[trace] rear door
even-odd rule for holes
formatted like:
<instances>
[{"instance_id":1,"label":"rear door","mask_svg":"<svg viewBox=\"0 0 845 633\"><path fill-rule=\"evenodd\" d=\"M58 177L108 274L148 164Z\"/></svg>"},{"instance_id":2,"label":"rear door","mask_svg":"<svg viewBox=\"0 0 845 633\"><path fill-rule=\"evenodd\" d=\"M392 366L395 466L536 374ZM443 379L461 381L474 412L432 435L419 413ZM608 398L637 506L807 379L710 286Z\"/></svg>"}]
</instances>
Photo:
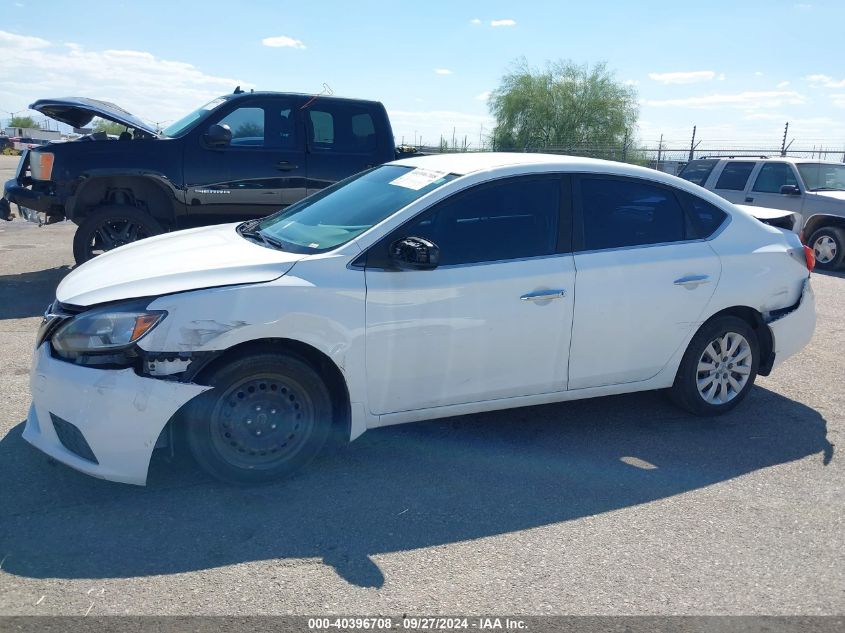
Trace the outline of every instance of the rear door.
<instances>
[{"instance_id":1,"label":"rear door","mask_svg":"<svg viewBox=\"0 0 845 633\"><path fill-rule=\"evenodd\" d=\"M750 160L733 160L725 163L720 171L715 176L715 182L712 188L715 193L728 200L734 203L743 204L746 196L746 190L749 184L750 178L756 165L756 161Z\"/></svg>"},{"instance_id":2,"label":"rear door","mask_svg":"<svg viewBox=\"0 0 845 633\"><path fill-rule=\"evenodd\" d=\"M307 193L311 194L349 176L380 163L379 138L376 118L368 105L351 101L318 98L302 110L308 146L307 165L308 178Z\"/></svg>"},{"instance_id":3,"label":"rear door","mask_svg":"<svg viewBox=\"0 0 845 633\"><path fill-rule=\"evenodd\" d=\"M751 204L758 206L791 211L800 213L803 207L804 193L793 165L787 162L767 161L762 164L754 179L751 187L745 198L745 204ZM785 185L797 186L802 189L800 194L780 194L780 188Z\"/></svg>"},{"instance_id":4,"label":"rear door","mask_svg":"<svg viewBox=\"0 0 845 633\"><path fill-rule=\"evenodd\" d=\"M713 232L725 219L724 212L701 200L700 215L695 224L686 211L692 196L647 180L606 176L583 175L577 178L575 184L576 295L569 368L569 390L642 381L653 377L663 368L696 323L710 299L718 282L721 268L719 259L702 236Z\"/></svg>"},{"instance_id":5,"label":"rear door","mask_svg":"<svg viewBox=\"0 0 845 633\"><path fill-rule=\"evenodd\" d=\"M253 99L239 99L230 107L222 111L185 139L184 169L188 212L209 222L224 221L267 215L304 197L306 172L304 142L297 119L298 108L294 98L259 98ZM204 133L211 124L227 125L232 131L232 143L226 148L211 148L204 141Z\"/></svg>"}]
</instances>

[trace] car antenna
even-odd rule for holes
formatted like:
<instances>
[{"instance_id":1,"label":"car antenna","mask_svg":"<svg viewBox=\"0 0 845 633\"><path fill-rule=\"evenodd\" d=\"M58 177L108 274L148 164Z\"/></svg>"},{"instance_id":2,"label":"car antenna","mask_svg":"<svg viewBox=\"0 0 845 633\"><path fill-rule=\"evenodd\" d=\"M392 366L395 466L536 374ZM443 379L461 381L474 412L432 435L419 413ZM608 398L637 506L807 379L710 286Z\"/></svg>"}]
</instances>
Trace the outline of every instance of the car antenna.
<instances>
[{"instance_id":1,"label":"car antenna","mask_svg":"<svg viewBox=\"0 0 845 633\"><path fill-rule=\"evenodd\" d=\"M233 93L234 94L240 94L244 93L244 90L241 89L240 85L237 85Z\"/></svg>"},{"instance_id":2,"label":"car antenna","mask_svg":"<svg viewBox=\"0 0 845 633\"><path fill-rule=\"evenodd\" d=\"M323 96L333 96L333 91L327 83L322 83L323 88L322 92L317 95L312 96L300 109L304 109L311 105L318 97Z\"/></svg>"}]
</instances>

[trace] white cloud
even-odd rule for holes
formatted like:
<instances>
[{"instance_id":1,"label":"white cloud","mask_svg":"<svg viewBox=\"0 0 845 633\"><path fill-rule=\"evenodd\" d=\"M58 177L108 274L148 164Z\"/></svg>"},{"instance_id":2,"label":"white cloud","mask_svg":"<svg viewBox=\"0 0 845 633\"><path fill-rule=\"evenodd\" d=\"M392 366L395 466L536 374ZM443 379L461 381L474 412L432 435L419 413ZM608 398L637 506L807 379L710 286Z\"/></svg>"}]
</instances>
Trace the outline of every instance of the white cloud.
<instances>
[{"instance_id":1,"label":"white cloud","mask_svg":"<svg viewBox=\"0 0 845 633\"><path fill-rule=\"evenodd\" d=\"M831 95L832 102L835 107L845 108L845 94L841 93Z\"/></svg>"},{"instance_id":2,"label":"white cloud","mask_svg":"<svg viewBox=\"0 0 845 633\"><path fill-rule=\"evenodd\" d=\"M845 88L845 79L837 80L827 75L821 74L813 74L804 77L805 80L815 87L836 88L834 89Z\"/></svg>"},{"instance_id":3,"label":"white cloud","mask_svg":"<svg viewBox=\"0 0 845 633\"><path fill-rule=\"evenodd\" d=\"M629 86L635 86L639 85L640 81L633 79L630 79L623 81L623 84Z\"/></svg>"},{"instance_id":4,"label":"white cloud","mask_svg":"<svg viewBox=\"0 0 845 633\"><path fill-rule=\"evenodd\" d=\"M150 121L174 120L220 94L230 93L237 84L247 89L253 85L241 79L211 75L188 63L163 59L144 51L124 50L89 50L75 44L55 45L40 38L0 31L0 57L3 61L3 71L0 75L0 102L5 108L17 110L40 98L73 95L92 97L114 102Z\"/></svg>"},{"instance_id":5,"label":"white cloud","mask_svg":"<svg viewBox=\"0 0 845 633\"><path fill-rule=\"evenodd\" d=\"M764 73L760 71L755 71L754 75L758 77L763 76Z\"/></svg>"},{"instance_id":6,"label":"white cloud","mask_svg":"<svg viewBox=\"0 0 845 633\"><path fill-rule=\"evenodd\" d=\"M688 84L712 80L717 76L714 71L708 70L706 71L672 72L662 73L649 73L649 78L655 81L666 84Z\"/></svg>"},{"instance_id":7,"label":"white cloud","mask_svg":"<svg viewBox=\"0 0 845 633\"><path fill-rule=\"evenodd\" d=\"M262 40L262 45L270 47L287 47L301 49L305 49L306 47L302 41L285 35L281 35L279 36L267 37Z\"/></svg>"},{"instance_id":8,"label":"white cloud","mask_svg":"<svg viewBox=\"0 0 845 633\"><path fill-rule=\"evenodd\" d=\"M51 43L44 39L38 37L22 35L4 31L0 31L0 47L4 48L11 47L15 47L27 50L31 50L49 47Z\"/></svg>"},{"instance_id":9,"label":"white cloud","mask_svg":"<svg viewBox=\"0 0 845 633\"><path fill-rule=\"evenodd\" d=\"M784 89L790 85L790 82L785 80L780 82L776 85L776 88L780 89Z\"/></svg>"},{"instance_id":10,"label":"white cloud","mask_svg":"<svg viewBox=\"0 0 845 633\"><path fill-rule=\"evenodd\" d=\"M720 73L717 77L716 79L719 81L724 81L726 77L725 74L726 73Z\"/></svg>"},{"instance_id":11,"label":"white cloud","mask_svg":"<svg viewBox=\"0 0 845 633\"><path fill-rule=\"evenodd\" d=\"M516 26L516 21L512 19L501 19L497 20L493 20L490 22L490 26L495 28L498 27L509 27Z\"/></svg>"},{"instance_id":12,"label":"white cloud","mask_svg":"<svg viewBox=\"0 0 845 633\"><path fill-rule=\"evenodd\" d=\"M478 18L474 18L469 21L470 24L476 25L480 25L482 21Z\"/></svg>"},{"instance_id":13,"label":"white cloud","mask_svg":"<svg viewBox=\"0 0 845 633\"><path fill-rule=\"evenodd\" d=\"M489 98L491 94L491 91L484 91L476 96L475 99L477 100L486 102Z\"/></svg>"},{"instance_id":14,"label":"white cloud","mask_svg":"<svg viewBox=\"0 0 845 633\"><path fill-rule=\"evenodd\" d=\"M716 94L675 99L657 100L644 101L646 105L660 107L713 108L722 107L736 107L751 110L779 107L783 105L799 105L805 103L805 98L800 93L793 91L747 91L742 93L732 94Z\"/></svg>"},{"instance_id":15,"label":"white cloud","mask_svg":"<svg viewBox=\"0 0 845 633\"><path fill-rule=\"evenodd\" d=\"M437 68L433 71L438 75L443 75L443 76L452 74L452 72L450 69L442 68Z\"/></svg>"}]
</instances>

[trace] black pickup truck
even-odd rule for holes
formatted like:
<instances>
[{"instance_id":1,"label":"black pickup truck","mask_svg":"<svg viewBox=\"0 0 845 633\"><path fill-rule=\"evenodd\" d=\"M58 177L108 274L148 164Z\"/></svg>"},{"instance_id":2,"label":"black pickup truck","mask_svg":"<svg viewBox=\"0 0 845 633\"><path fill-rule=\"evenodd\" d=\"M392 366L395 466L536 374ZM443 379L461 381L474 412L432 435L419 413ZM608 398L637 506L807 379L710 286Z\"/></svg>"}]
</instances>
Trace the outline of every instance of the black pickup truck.
<instances>
[{"instance_id":1,"label":"black pickup truck","mask_svg":"<svg viewBox=\"0 0 845 633\"><path fill-rule=\"evenodd\" d=\"M169 230L265 216L356 172L397 158L393 135L385 107L379 102L312 95L239 91L219 97L160 131L113 104L88 98L42 99L29 107L56 120L79 129L98 117L126 126L117 139L104 134L88 134L72 142L48 144L23 153L15 178L5 183L5 199L18 205L24 214L38 218L43 214L47 224L67 218L78 225L74 240L74 256L78 264L117 246Z\"/></svg>"}]
</instances>

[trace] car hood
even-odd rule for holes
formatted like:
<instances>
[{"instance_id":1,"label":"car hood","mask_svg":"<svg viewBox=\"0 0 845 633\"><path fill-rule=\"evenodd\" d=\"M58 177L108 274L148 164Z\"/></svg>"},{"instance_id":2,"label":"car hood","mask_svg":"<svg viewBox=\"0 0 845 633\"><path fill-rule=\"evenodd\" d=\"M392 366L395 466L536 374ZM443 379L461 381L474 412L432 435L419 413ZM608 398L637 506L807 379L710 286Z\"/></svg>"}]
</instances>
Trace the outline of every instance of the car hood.
<instances>
[{"instance_id":1,"label":"car hood","mask_svg":"<svg viewBox=\"0 0 845 633\"><path fill-rule=\"evenodd\" d=\"M814 191L808 192L813 195L828 198L830 198L841 201L845 201L845 191L835 190L837 191Z\"/></svg>"},{"instance_id":2,"label":"car hood","mask_svg":"<svg viewBox=\"0 0 845 633\"><path fill-rule=\"evenodd\" d=\"M56 296L60 303L85 307L102 303L134 298L162 295L198 289L229 285L267 282L282 276L290 270L295 263L306 255L271 249L244 238L236 232L237 223L233 223L168 233L132 243L101 255L74 269L58 286Z\"/></svg>"},{"instance_id":3,"label":"car hood","mask_svg":"<svg viewBox=\"0 0 845 633\"><path fill-rule=\"evenodd\" d=\"M50 118L76 128L82 128L92 121L96 116L131 128L140 130L154 136L159 136L154 128L118 106L109 102L82 97L66 97L54 99L42 99L35 102L28 107Z\"/></svg>"},{"instance_id":4,"label":"car hood","mask_svg":"<svg viewBox=\"0 0 845 633\"><path fill-rule=\"evenodd\" d=\"M787 217L793 215L797 215L796 212L780 209L737 204L736 206L756 218L762 220L769 220Z\"/></svg>"}]
</instances>

